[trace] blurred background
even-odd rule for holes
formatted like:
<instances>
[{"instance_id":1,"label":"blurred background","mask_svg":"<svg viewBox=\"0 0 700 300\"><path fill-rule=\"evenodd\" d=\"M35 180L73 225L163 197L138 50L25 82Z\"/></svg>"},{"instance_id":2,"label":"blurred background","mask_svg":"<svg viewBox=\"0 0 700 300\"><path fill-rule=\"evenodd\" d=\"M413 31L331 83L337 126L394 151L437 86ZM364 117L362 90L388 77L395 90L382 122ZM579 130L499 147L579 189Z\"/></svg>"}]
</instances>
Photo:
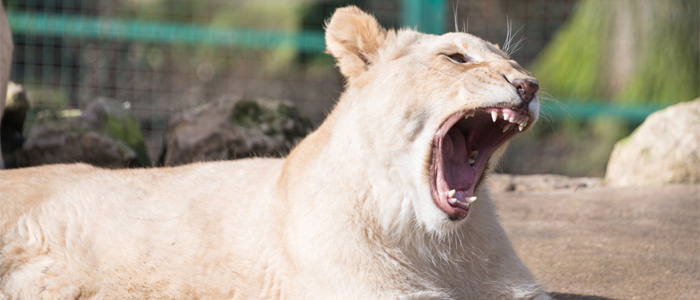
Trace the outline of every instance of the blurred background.
<instances>
[{"instance_id":1,"label":"blurred background","mask_svg":"<svg viewBox=\"0 0 700 300\"><path fill-rule=\"evenodd\" d=\"M323 23L337 7L353 4L375 15L384 27L415 27L420 31L438 34L455 30L466 31L503 46L510 28L516 50L513 58L532 72L540 80L542 113L539 125L511 143L499 172L520 174L553 173L574 176L602 176L613 145L629 134L651 113L672 104L697 98L700 94L699 0L388 0L382 1L294 0L3 0L15 45L10 80L23 86L30 104L22 130L25 135L45 110L68 112L82 109L99 97L115 99L135 115L145 146L146 166L163 158L164 135L173 116L179 112L228 97L282 99L291 102L312 128L321 122L343 90L343 81L330 55L324 54Z\"/></svg>"}]
</instances>

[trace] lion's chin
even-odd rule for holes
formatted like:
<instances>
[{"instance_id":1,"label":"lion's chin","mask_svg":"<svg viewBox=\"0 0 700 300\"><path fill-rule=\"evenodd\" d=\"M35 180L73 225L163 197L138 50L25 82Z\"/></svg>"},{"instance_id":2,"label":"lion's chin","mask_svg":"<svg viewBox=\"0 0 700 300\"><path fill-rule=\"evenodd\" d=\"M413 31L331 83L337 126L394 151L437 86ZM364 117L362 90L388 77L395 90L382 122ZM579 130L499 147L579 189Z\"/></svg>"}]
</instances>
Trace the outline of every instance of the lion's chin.
<instances>
[{"instance_id":1,"label":"lion's chin","mask_svg":"<svg viewBox=\"0 0 700 300\"><path fill-rule=\"evenodd\" d=\"M433 200L439 209L443 211L451 220L460 220L466 218L469 212L471 204L477 199L475 195L476 188L480 183L482 176L489 160L494 153L509 140L528 126L529 115L526 109L519 110L491 107L456 113L445 120L436 133L433 138L431 161L429 173L431 177L431 189Z\"/></svg>"}]
</instances>

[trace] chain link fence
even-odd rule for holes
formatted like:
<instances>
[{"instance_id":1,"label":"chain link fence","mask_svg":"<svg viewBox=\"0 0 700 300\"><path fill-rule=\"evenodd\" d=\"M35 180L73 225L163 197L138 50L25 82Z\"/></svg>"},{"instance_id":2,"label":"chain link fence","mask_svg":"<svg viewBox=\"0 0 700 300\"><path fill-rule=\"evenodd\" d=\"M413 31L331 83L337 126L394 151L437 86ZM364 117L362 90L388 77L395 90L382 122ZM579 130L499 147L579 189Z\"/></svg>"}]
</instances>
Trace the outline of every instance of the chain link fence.
<instances>
[{"instance_id":1,"label":"chain link fence","mask_svg":"<svg viewBox=\"0 0 700 300\"><path fill-rule=\"evenodd\" d=\"M547 43L567 18L576 3L572 0L418 1L409 0L366 1L216 0L196 1L178 0L4 0L15 43L11 80L24 86L28 92L34 112L45 108L62 109L80 109L97 97L109 97L121 101L134 112L144 133L150 158L158 157L162 142L162 134L171 116L176 112L224 97L269 98L290 100L315 123L320 122L330 110L343 88L343 80L333 65L333 59L324 53L323 24L337 7L352 4L373 13L385 27L408 26L435 33L463 30L502 45L510 25L517 40L523 39L513 58L526 67Z\"/></svg>"}]
</instances>

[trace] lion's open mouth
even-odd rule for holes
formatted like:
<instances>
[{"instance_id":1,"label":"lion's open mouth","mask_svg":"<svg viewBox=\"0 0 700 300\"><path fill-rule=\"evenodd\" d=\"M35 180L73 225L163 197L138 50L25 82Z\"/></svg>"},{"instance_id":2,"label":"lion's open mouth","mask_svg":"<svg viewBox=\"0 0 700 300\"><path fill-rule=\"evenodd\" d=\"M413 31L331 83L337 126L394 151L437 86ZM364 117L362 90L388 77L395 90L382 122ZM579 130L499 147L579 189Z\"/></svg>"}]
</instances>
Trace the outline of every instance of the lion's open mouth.
<instances>
[{"instance_id":1,"label":"lion's open mouth","mask_svg":"<svg viewBox=\"0 0 700 300\"><path fill-rule=\"evenodd\" d=\"M529 117L526 110L517 111L506 108L483 108L475 110L458 113L448 118L438 130L433 139L432 158L430 173L432 181L431 189L435 203L450 219L457 220L465 218L468 213L470 205L476 198L474 194L489 159L498 148L528 125Z\"/></svg>"}]
</instances>

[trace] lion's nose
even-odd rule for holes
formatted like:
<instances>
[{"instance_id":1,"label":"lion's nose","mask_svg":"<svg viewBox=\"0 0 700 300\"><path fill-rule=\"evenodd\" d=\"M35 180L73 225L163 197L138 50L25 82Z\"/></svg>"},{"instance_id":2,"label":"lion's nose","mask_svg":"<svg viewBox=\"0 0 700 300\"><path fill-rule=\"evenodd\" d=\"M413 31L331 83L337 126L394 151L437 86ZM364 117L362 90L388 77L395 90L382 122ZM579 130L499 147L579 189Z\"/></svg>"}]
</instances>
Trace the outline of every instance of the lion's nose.
<instances>
[{"instance_id":1,"label":"lion's nose","mask_svg":"<svg viewBox=\"0 0 700 300\"><path fill-rule=\"evenodd\" d=\"M533 99L535 93L538 91L539 87L537 80L525 79L516 79L512 81L512 85L516 88L518 93L523 101L527 104Z\"/></svg>"}]
</instances>

